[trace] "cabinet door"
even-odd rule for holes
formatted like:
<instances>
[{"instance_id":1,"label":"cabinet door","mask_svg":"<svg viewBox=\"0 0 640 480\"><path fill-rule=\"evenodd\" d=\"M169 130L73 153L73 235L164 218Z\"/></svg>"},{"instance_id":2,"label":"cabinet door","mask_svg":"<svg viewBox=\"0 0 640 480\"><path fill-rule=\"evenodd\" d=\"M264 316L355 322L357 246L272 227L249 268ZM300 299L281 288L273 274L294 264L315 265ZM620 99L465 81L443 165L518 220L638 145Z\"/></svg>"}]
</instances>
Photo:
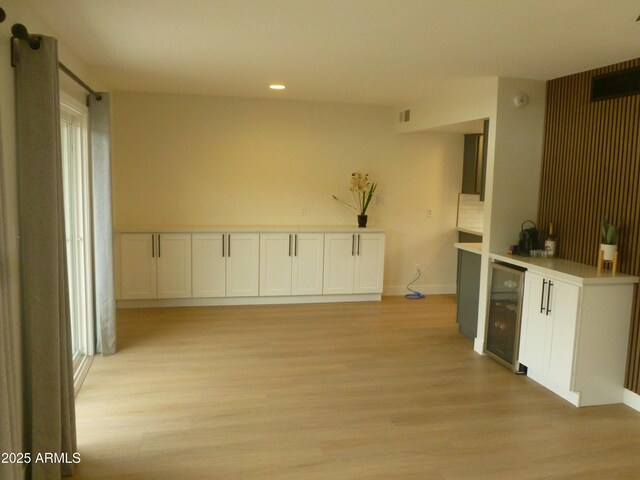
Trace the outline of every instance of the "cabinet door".
<instances>
[{"instance_id":1,"label":"cabinet door","mask_svg":"<svg viewBox=\"0 0 640 480\"><path fill-rule=\"evenodd\" d=\"M354 293L382 293L383 285L385 237L383 233L363 234L358 233L356 236L356 241L354 275Z\"/></svg>"},{"instance_id":2,"label":"cabinet door","mask_svg":"<svg viewBox=\"0 0 640 480\"><path fill-rule=\"evenodd\" d=\"M477 327L481 262L481 255L462 250L458 251L458 268L457 291L458 298L457 311L457 321L459 325L459 330L461 334L468 338L473 339L477 337Z\"/></svg>"},{"instance_id":3,"label":"cabinet door","mask_svg":"<svg viewBox=\"0 0 640 480\"><path fill-rule=\"evenodd\" d=\"M246 296L259 296L259 234L252 234L234 233L226 235L227 247L226 252L227 256L226 267L226 295L229 297Z\"/></svg>"},{"instance_id":4,"label":"cabinet door","mask_svg":"<svg viewBox=\"0 0 640 480\"><path fill-rule=\"evenodd\" d=\"M122 299L152 299L157 297L156 254L155 235L149 234L120 234L120 264Z\"/></svg>"},{"instance_id":5,"label":"cabinet door","mask_svg":"<svg viewBox=\"0 0 640 480\"><path fill-rule=\"evenodd\" d=\"M548 290L549 300L549 309L548 316L550 320L549 325L547 348L545 356L545 376L554 383L570 390L574 359L574 350L577 321L580 287L552 279L550 279L551 285Z\"/></svg>"},{"instance_id":6,"label":"cabinet door","mask_svg":"<svg viewBox=\"0 0 640 480\"><path fill-rule=\"evenodd\" d=\"M223 249L223 234L200 233L202 234L192 234L192 275L193 297L225 297L226 258L225 256L226 250Z\"/></svg>"},{"instance_id":7,"label":"cabinet door","mask_svg":"<svg viewBox=\"0 0 640 480\"><path fill-rule=\"evenodd\" d=\"M324 234L318 233L306 233L302 234L295 234L293 239L292 288L292 295L312 295L321 294L323 289L323 268L324 246Z\"/></svg>"},{"instance_id":8,"label":"cabinet door","mask_svg":"<svg viewBox=\"0 0 640 480\"><path fill-rule=\"evenodd\" d=\"M159 238L157 256L157 283L158 298L187 298L191 297L191 234L158 234Z\"/></svg>"},{"instance_id":9,"label":"cabinet door","mask_svg":"<svg viewBox=\"0 0 640 480\"><path fill-rule=\"evenodd\" d=\"M293 242L294 244L293 234L285 233L269 233L260 235L260 296L290 295L292 284L292 273Z\"/></svg>"},{"instance_id":10,"label":"cabinet door","mask_svg":"<svg viewBox=\"0 0 640 480\"><path fill-rule=\"evenodd\" d=\"M323 294L351 294L354 290L355 237L355 234L347 233L332 233L330 234L325 234L324 251L324 263Z\"/></svg>"},{"instance_id":11,"label":"cabinet door","mask_svg":"<svg viewBox=\"0 0 640 480\"><path fill-rule=\"evenodd\" d=\"M525 272L525 279L521 322L519 356L519 362L532 370L542 374L544 370L545 347L547 339L548 318L546 314L546 302L543 296L547 294L547 280L540 275L530 272Z\"/></svg>"}]
</instances>

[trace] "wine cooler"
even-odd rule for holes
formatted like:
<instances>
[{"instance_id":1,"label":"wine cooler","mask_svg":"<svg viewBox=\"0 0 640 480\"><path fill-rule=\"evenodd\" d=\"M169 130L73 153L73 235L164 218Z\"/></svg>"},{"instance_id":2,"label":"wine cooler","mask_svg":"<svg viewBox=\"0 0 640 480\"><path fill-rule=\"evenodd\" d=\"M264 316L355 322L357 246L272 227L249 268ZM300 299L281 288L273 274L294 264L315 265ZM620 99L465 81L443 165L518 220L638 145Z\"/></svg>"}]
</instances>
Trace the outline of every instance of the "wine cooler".
<instances>
[{"instance_id":1,"label":"wine cooler","mask_svg":"<svg viewBox=\"0 0 640 480\"><path fill-rule=\"evenodd\" d=\"M524 277L525 270L494 262L491 266L490 295L486 329L485 346L485 353L492 358L516 372L520 372L520 366L518 362L518 351L520 332L520 326Z\"/></svg>"}]
</instances>

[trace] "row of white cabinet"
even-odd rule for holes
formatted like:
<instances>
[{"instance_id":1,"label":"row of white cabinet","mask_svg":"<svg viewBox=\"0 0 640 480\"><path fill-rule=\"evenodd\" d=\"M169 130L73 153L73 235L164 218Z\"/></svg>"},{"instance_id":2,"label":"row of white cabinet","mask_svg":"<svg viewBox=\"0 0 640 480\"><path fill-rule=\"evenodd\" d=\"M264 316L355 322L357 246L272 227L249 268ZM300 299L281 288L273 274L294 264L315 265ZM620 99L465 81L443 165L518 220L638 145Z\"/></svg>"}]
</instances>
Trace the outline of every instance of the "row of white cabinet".
<instances>
[{"instance_id":1,"label":"row of white cabinet","mask_svg":"<svg viewBox=\"0 0 640 480\"><path fill-rule=\"evenodd\" d=\"M120 233L120 299L126 300L310 295L382 293L385 233L217 233Z\"/></svg>"}]
</instances>

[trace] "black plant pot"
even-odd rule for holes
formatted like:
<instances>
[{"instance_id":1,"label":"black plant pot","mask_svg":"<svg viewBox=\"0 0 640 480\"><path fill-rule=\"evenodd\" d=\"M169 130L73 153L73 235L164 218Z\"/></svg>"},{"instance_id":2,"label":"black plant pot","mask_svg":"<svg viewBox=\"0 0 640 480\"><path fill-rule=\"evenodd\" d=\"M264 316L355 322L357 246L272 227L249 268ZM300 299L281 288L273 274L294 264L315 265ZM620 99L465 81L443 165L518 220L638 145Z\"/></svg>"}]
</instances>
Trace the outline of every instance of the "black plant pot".
<instances>
[{"instance_id":1,"label":"black plant pot","mask_svg":"<svg viewBox=\"0 0 640 480\"><path fill-rule=\"evenodd\" d=\"M363 228L365 228L367 223L367 220L368 216L366 215L359 215L357 216L358 220L358 227Z\"/></svg>"}]
</instances>

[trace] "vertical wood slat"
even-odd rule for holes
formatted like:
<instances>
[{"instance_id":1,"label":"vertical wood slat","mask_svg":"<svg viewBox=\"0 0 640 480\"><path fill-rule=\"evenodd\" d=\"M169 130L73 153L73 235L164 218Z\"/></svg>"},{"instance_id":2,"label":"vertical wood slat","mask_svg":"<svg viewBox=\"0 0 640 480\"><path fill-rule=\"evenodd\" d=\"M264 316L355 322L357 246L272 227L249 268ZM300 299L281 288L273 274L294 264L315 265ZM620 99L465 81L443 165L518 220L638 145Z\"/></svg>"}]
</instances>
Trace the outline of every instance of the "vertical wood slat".
<instances>
[{"instance_id":1,"label":"vertical wood slat","mask_svg":"<svg viewBox=\"0 0 640 480\"><path fill-rule=\"evenodd\" d=\"M559 256L578 262L595 265L600 237L600 222L605 217L621 228L619 243L621 272L640 276L640 134L640 95L630 96L595 102L589 101L592 76L640 66L640 58L614 65L553 80L548 83L538 226L543 230L552 221L557 227ZM630 334L625 387L640 394L640 298L636 291Z\"/></svg>"}]
</instances>

